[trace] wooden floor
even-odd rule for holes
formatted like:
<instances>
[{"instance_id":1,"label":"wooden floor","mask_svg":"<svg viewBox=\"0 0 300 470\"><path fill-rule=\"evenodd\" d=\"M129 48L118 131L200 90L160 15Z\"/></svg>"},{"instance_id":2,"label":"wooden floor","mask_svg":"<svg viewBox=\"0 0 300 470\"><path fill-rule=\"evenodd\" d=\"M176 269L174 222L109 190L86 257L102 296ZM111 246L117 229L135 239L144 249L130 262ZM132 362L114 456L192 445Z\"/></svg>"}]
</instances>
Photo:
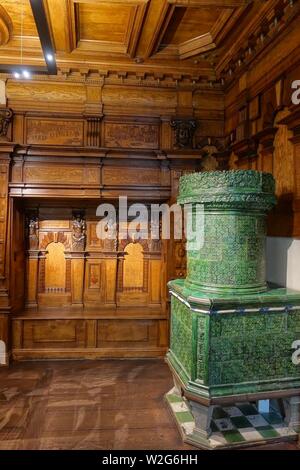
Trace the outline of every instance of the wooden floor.
<instances>
[{"instance_id":1,"label":"wooden floor","mask_svg":"<svg viewBox=\"0 0 300 470\"><path fill-rule=\"evenodd\" d=\"M172 387L172 380L168 368L162 360L107 360L99 361L29 362L13 364L9 369L0 368L0 449L171 449L193 449L183 444L163 399L164 393ZM288 443L260 447L260 449L297 449L296 444Z\"/></svg>"}]
</instances>

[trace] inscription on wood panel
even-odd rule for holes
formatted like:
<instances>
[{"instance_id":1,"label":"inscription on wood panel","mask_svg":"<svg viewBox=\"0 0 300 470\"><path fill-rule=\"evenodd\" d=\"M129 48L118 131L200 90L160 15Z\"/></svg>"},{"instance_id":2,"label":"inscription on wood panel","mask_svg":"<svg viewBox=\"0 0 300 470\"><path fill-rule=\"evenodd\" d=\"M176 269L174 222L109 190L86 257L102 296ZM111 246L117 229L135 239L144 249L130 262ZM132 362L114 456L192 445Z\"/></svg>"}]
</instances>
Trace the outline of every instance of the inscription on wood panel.
<instances>
[{"instance_id":1,"label":"inscription on wood panel","mask_svg":"<svg viewBox=\"0 0 300 470\"><path fill-rule=\"evenodd\" d=\"M25 182L48 183L79 183L83 182L83 170L80 168L75 168L64 166L59 166L57 167L44 165L39 167L35 166L29 166L25 167L24 172L24 178Z\"/></svg>"},{"instance_id":2,"label":"inscription on wood panel","mask_svg":"<svg viewBox=\"0 0 300 470\"><path fill-rule=\"evenodd\" d=\"M27 119L27 127L26 140L28 144L66 145L83 145L83 121L49 120L31 119Z\"/></svg>"},{"instance_id":3,"label":"inscription on wood panel","mask_svg":"<svg viewBox=\"0 0 300 470\"><path fill-rule=\"evenodd\" d=\"M159 128L157 125L143 124L134 124L112 123L105 123L104 128L104 142L106 147L134 148L157 149L159 146Z\"/></svg>"},{"instance_id":4,"label":"inscription on wood panel","mask_svg":"<svg viewBox=\"0 0 300 470\"><path fill-rule=\"evenodd\" d=\"M159 183L159 170L151 168L112 168L104 167L103 172L103 181L105 185L154 185Z\"/></svg>"}]
</instances>

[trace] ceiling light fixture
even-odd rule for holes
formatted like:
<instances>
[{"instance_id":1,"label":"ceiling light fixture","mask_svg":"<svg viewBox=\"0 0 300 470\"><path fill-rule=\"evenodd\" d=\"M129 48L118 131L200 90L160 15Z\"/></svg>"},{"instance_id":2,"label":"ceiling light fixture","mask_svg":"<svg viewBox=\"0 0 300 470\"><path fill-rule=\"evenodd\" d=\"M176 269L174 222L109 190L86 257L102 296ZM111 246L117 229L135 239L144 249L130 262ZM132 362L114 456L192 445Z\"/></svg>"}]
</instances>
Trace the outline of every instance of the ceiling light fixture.
<instances>
[{"instance_id":1,"label":"ceiling light fixture","mask_svg":"<svg viewBox=\"0 0 300 470\"><path fill-rule=\"evenodd\" d=\"M28 70L23 70L22 73L23 77L27 79L29 79L31 75L30 74Z\"/></svg>"},{"instance_id":2,"label":"ceiling light fixture","mask_svg":"<svg viewBox=\"0 0 300 470\"><path fill-rule=\"evenodd\" d=\"M52 41L48 22L44 4L41 0L19 0L20 10L20 28L19 32L20 44L20 62L12 69L11 64L0 64L0 72L11 73L15 79L28 79L32 78L33 74L46 74L55 75L57 74L57 70L55 54L55 50ZM23 32L24 22L24 13L25 15L24 4L25 1L29 1L38 32L44 57L46 68L45 66L24 64L23 59L24 54L23 49L24 36Z\"/></svg>"}]
</instances>

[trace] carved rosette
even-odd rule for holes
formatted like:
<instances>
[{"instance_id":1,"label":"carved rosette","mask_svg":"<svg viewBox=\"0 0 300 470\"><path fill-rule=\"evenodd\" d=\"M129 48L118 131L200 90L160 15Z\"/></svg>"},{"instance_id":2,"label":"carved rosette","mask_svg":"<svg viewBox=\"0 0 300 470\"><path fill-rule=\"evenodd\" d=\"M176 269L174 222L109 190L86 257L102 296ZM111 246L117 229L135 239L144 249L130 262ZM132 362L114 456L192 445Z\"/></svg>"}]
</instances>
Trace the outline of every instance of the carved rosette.
<instances>
[{"instance_id":1,"label":"carved rosette","mask_svg":"<svg viewBox=\"0 0 300 470\"><path fill-rule=\"evenodd\" d=\"M170 122L171 127L174 129L175 137L175 148L193 148L193 139L194 135L197 125L197 121L194 119L175 119Z\"/></svg>"},{"instance_id":2,"label":"carved rosette","mask_svg":"<svg viewBox=\"0 0 300 470\"><path fill-rule=\"evenodd\" d=\"M187 242L187 277L185 283L186 287L197 287L208 292L221 292L242 293L261 292L266 290L265 271L265 237L266 229L265 224L266 214L275 204L276 200L274 195L275 183L272 175L251 170L237 171L196 173L183 176L180 181L180 188L178 200L180 204L191 203L193 207L193 226L196 227L195 217L201 213L203 224L203 239L196 249L192 247L191 243Z\"/></svg>"}]
</instances>

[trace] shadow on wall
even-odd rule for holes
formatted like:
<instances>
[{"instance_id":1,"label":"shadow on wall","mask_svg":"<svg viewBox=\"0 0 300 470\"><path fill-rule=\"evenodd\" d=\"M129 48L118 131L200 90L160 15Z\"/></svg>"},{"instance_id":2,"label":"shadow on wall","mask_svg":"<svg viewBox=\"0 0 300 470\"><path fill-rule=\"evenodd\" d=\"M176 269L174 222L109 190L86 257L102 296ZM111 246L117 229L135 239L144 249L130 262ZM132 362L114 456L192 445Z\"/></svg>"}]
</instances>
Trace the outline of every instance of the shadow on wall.
<instances>
[{"instance_id":1,"label":"shadow on wall","mask_svg":"<svg viewBox=\"0 0 300 470\"><path fill-rule=\"evenodd\" d=\"M0 340L0 365L6 365L6 345L4 341Z\"/></svg>"},{"instance_id":2,"label":"shadow on wall","mask_svg":"<svg viewBox=\"0 0 300 470\"><path fill-rule=\"evenodd\" d=\"M300 240L298 239L278 237L268 237L267 240L266 252L267 260L267 280L285 287L293 289L300 290Z\"/></svg>"}]
</instances>

